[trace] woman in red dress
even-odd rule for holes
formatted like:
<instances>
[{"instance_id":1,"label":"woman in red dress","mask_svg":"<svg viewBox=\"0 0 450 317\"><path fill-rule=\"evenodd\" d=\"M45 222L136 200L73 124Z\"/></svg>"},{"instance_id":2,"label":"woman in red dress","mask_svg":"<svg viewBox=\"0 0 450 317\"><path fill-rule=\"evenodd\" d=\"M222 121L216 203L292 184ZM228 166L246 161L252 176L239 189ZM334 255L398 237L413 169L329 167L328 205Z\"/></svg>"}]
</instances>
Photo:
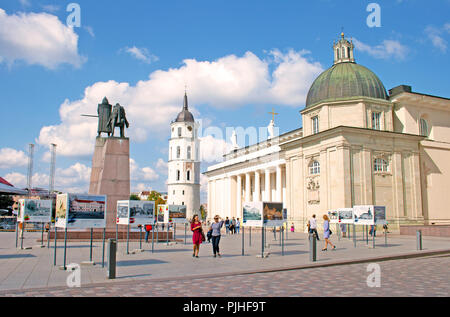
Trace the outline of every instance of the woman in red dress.
<instances>
[{"instance_id":1,"label":"woman in red dress","mask_svg":"<svg viewBox=\"0 0 450 317\"><path fill-rule=\"evenodd\" d=\"M191 223L191 230L193 233L193 242L194 246L193 251L194 249L193 257L199 258L198 253L199 255L199 249L202 242L202 225L200 221L199 220L198 215L195 215Z\"/></svg>"}]
</instances>

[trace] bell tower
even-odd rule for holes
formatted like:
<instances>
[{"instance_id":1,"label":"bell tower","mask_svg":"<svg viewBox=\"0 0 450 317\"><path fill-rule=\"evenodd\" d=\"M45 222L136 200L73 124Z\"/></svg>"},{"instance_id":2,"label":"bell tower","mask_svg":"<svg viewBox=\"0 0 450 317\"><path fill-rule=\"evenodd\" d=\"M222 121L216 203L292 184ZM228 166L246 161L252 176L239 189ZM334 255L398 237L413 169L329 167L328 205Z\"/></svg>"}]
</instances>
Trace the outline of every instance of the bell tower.
<instances>
[{"instance_id":1,"label":"bell tower","mask_svg":"<svg viewBox=\"0 0 450 317\"><path fill-rule=\"evenodd\" d=\"M189 110L187 93L185 92L183 108L175 120L171 124L171 138L169 142L168 181L168 199L167 204L172 205L185 205L187 210L187 216L189 220L194 215L200 213L200 143L198 137L198 129L199 125L196 123L192 114Z\"/></svg>"}]
</instances>

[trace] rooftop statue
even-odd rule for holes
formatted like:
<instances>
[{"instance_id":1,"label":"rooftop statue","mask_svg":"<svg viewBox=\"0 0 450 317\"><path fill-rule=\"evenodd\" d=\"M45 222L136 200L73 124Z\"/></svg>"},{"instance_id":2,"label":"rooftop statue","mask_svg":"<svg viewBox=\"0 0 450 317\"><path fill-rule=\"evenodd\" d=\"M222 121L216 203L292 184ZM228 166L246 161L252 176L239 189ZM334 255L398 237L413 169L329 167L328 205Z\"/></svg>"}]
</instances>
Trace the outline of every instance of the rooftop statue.
<instances>
[{"instance_id":1,"label":"rooftop statue","mask_svg":"<svg viewBox=\"0 0 450 317\"><path fill-rule=\"evenodd\" d=\"M108 124L108 127L111 129L112 133L112 137L114 137L115 129L116 127L120 127L120 136L121 138L125 138L125 127L129 129L129 123L127 120L125 110L118 102L113 108Z\"/></svg>"}]
</instances>

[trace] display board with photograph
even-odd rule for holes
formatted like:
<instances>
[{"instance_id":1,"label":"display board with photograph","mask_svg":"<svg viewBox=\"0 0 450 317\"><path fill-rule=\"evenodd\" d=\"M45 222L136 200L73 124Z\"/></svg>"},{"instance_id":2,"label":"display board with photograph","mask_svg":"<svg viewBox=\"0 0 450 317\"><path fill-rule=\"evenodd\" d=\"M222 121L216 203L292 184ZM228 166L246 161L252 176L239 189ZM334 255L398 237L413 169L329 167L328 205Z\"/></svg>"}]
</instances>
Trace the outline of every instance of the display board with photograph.
<instances>
[{"instance_id":1,"label":"display board with photograph","mask_svg":"<svg viewBox=\"0 0 450 317\"><path fill-rule=\"evenodd\" d=\"M243 204L243 224L246 226L250 226L261 227L264 225L263 210L263 202L248 202Z\"/></svg>"},{"instance_id":2,"label":"display board with photograph","mask_svg":"<svg viewBox=\"0 0 450 317\"><path fill-rule=\"evenodd\" d=\"M158 205L157 212L157 222L160 223L168 223L169 221L169 205Z\"/></svg>"},{"instance_id":3,"label":"display board with photograph","mask_svg":"<svg viewBox=\"0 0 450 317\"><path fill-rule=\"evenodd\" d=\"M330 220L330 223L334 224L339 223L339 214L337 210L331 210L329 211L328 212L328 216Z\"/></svg>"},{"instance_id":4,"label":"display board with photograph","mask_svg":"<svg viewBox=\"0 0 450 317\"><path fill-rule=\"evenodd\" d=\"M52 200L39 200L23 199L19 201L19 207L18 222L47 223L51 222L53 202Z\"/></svg>"},{"instance_id":5,"label":"display board with photograph","mask_svg":"<svg viewBox=\"0 0 450 317\"><path fill-rule=\"evenodd\" d=\"M341 208L337 210L338 212L338 219L339 223L348 224L353 224L354 222L354 213L353 208Z\"/></svg>"},{"instance_id":6,"label":"display board with photograph","mask_svg":"<svg viewBox=\"0 0 450 317\"><path fill-rule=\"evenodd\" d=\"M283 203L263 202L263 213L264 225L267 226L271 226L275 227L282 226L286 221L283 210Z\"/></svg>"},{"instance_id":7,"label":"display board with photograph","mask_svg":"<svg viewBox=\"0 0 450 317\"><path fill-rule=\"evenodd\" d=\"M178 223L187 223L188 221L186 217L187 217L187 206L183 205L168 205L169 222Z\"/></svg>"},{"instance_id":8,"label":"display board with photograph","mask_svg":"<svg viewBox=\"0 0 450 317\"><path fill-rule=\"evenodd\" d=\"M374 225L375 221L375 219L374 206L368 205L366 206L355 206L353 207L354 217L354 223L358 225Z\"/></svg>"},{"instance_id":9,"label":"display board with photograph","mask_svg":"<svg viewBox=\"0 0 450 317\"><path fill-rule=\"evenodd\" d=\"M60 228L74 228L78 229L101 228L106 228L106 207L107 197L103 195L73 194L62 194L57 196L56 209L56 226Z\"/></svg>"},{"instance_id":10,"label":"display board with photograph","mask_svg":"<svg viewBox=\"0 0 450 317\"><path fill-rule=\"evenodd\" d=\"M385 225L387 224L386 211L386 207L384 206L374 206L374 214L375 220L374 218L375 225Z\"/></svg>"},{"instance_id":11,"label":"display board with photograph","mask_svg":"<svg viewBox=\"0 0 450 317\"><path fill-rule=\"evenodd\" d=\"M126 225L131 225L136 226L154 223L155 219L155 201L138 201L131 200L127 201L117 201L117 224Z\"/></svg>"}]
</instances>

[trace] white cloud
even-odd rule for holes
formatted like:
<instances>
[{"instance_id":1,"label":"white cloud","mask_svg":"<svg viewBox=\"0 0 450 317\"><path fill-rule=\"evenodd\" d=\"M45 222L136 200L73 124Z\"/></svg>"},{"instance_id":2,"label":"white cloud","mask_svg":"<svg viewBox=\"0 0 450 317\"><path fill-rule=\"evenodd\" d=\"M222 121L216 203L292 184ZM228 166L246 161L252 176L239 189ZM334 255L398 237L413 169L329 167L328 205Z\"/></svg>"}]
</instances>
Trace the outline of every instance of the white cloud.
<instances>
[{"instance_id":1,"label":"white cloud","mask_svg":"<svg viewBox=\"0 0 450 317\"><path fill-rule=\"evenodd\" d=\"M91 37L95 38L95 34L93 28L90 26L85 26L84 28L88 33Z\"/></svg>"},{"instance_id":2,"label":"white cloud","mask_svg":"<svg viewBox=\"0 0 450 317\"><path fill-rule=\"evenodd\" d=\"M53 13L57 12L61 9L60 6L51 4L46 4L48 5L41 5L42 9L45 11L47 11Z\"/></svg>"},{"instance_id":3,"label":"white cloud","mask_svg":"<svg viewBox=\"0 0 450 317\"><path fill-rule=\"evenodd\" d=\"M371 56L378 59L394 59L401 60L405 59L409 52L409 48L398 41L394 40L383 40L382 44L377 45L375 46L371 46L360 41L356 39L353 39L356 49L369 54Z\"/></svg>"},{"instance_id":4,"label":"white cloud","mask_svg":"<svg viewBox=\"0 0 450 317\"><path fill-rule=\"evenodd\" d=\"M167 175L168 173L168 163L162 159L161 158L157 160L156 167L161 174L163 174Z\"/></svg>"},{"instance_id":5,"label":"white cloud","mask_svg":"<svg viewBox=\"0 0 450 317\"><path fill-rule=\"evenodd\" d=\"M58 155L75 157L90 156L93 152L97 126L96 119L81 117L81 114L97 114L97 104L106 96L112 105L118 102L125 107L130 125L127 135L135 142L144 142L149 134L157 135L162 132L167 136L170 123L176 116L182 107L182 101L185 84L188 84L191 109L195 114L196 110L193 104L201 104L221 109L237 108L250 104L262 104L273 103L282 106L293 106L298 107L304 104L308 89L315 77L323 71L320 64L307 61L306 51L296 52L292 50L284 54L274 49L266 59L261 59L249 51L242 56L229 55L214 61L198 61L194 59L186 59L181 67L155 71L151 73L148 80L139 81L135 86L125 83L119 83L114 81L98 82L86 88L82 99L73 101L65 100L59 109L61 121L60 125L46 126L42 128L37 142L42 145L53 143L58 144Z\"/></svg>"},{"instance_id":6,"label":"white cloud","mask_svg":"<svg viewBox=\"0 0 450 317\"><path fill-rule=\"evenodd\" d=\"M134 159L130 158L130 175L131 181L137 182L141 181L140 182L144 181L149 182L155 181L159 179L159 175L153 169L149 167L145 167L141 168L139 166Z\"/></svg>"},{"instance_id":7,"label":"white cloud","mask_svg":"<svg viewBox=\"0 0 450 317\"><path fill-rule=\"evenodd\" d=\"M131 55L135 58L145 63L150 64L150 63L158 61L159 59L158 57L152 54L145 48L138 48L135 46L131 47L127 47L123 49L123 50Z\"/></svg>"},{"instance_id":8,"label":"white cloud","mask_svg":"<svg viewBox=\"0 0 450 317\"><path fill-rule=\"evenodd\" d=\"M31 65L41 65L50 69L54 69L62 64L70 64L79 68L85 59L78 54L78 35L74 32L72 28L65 26L56 16L46 13L20 13L12 15L8 15L4 10L0 8L0 61L6 62L9 66L18 61L23 61Z\"/></svg>"},{"instance_id":9,"label":"white cloud","mask_svg":"<svg viewBox=\"0 0 450 317\"><path fill-rule=\"evenodd\" d=\"M448 43L444 36L450 34L450 23L445 23L442 27L438 28L439 27L430 26L426 27L425 32L428 38L431 42L434 47L438 49L443 53L447 53Z\"/></svg>"},{"instance_id":10,"label":"white cloud","mask_svg":"<svg viewBox=\"0 0 450 317\"><path fill-rule=\"evenodd\" d=\"M31 2L28 0L19 0L20 4L24 7L29 7L31 6Z\"/></svg>"},{"instance_id":11,"label":"white cloud","mask_svg":"<svg viewBox=\"0 0 450 317\"><path fill-rule=\"evenodd\" d=\"M211 135L207 135L207 136L200 138L200 160L207 163L218 162L223 162L223 155L228 154L233 149L232 145L226 142L225 140L216 138Z\"/></svg>"},{"instance_id":12,"label":"white cloud","mask_svg":"<svg viewBox=\"0 0 450 317\"><path fill-rule=\"evenodd\" d=\"M14 149L8 148L3 148L1 149L0 150L0 168L8 168L26 166L28 163L28 156L22 151L18 151Z\"/></svg>"}]
</instances>

